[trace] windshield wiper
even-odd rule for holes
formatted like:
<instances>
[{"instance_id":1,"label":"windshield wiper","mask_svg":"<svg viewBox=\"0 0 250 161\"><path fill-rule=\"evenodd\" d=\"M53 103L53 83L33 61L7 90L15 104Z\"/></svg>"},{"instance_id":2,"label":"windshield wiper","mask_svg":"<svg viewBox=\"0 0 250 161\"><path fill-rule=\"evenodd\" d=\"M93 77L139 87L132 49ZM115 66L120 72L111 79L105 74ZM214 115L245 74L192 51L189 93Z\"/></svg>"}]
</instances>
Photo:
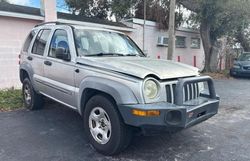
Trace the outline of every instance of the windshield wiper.
<instances>
[{"instance_id":1,"label":"windshield wiper","mask_svg":"<svg viewBox=\"0 0 250 161\"><path fill-rule=\"evenodd\" d=\"M94 56L126 56L124 54L116 53L99 53L95 54L89 54L84 56L91 56L89 57Z\"/></svg>"},{"instance_id":2,"label":"windshield wiper","mask_svg":"<svg viewBox=\"0 0 250 161\"><path fill-rule=\"evenodd\" d=\"M139 56L136 54L126 54L123 56Z\"/></svg>"}]
</instances>

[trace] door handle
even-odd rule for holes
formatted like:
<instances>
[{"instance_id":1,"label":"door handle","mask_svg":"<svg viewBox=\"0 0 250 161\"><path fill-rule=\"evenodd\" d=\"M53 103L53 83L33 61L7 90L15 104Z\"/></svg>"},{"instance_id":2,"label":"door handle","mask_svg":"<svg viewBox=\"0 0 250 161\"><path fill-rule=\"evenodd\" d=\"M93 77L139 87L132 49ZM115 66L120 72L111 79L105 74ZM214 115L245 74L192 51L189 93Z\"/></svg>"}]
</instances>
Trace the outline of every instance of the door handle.
<instances>
[{"instance_id":1,"label":"door handle","mask_svg":"<svg viewBox=\"0 0 250 161\"><path fill-rule=\"evenodd\" d=\"M50 66L52 65L52 62L48 61L44 61L44 64Z\"/></svg>"},{"instance_id":2,"label":"door handle","mask_svg":"<svg viewBox=\"0 0 250 161\"><path fill-rule=\"evenodd\" d=\"M34 59L30 56L28 56L27 59L31 61Z\"/></svg>"},{"instance_id":3,"label":"door handle","mask_svg":"<svg viewBox=\"0 0 250 161\"><path fill-rule=\"evenodd\" d=\"M78 73L81 71L78 69L76 69L75 72Z\"/></svg>"}]
</instances>

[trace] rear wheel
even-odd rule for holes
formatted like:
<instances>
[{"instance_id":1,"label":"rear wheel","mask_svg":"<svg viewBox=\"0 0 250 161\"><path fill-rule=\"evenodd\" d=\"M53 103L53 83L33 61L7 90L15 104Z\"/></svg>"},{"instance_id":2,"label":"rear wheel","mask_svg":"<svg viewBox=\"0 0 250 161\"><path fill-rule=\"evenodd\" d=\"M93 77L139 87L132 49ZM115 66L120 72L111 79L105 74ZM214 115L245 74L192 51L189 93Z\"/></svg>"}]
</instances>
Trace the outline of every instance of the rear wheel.
<instances>
[{"instance_id":1,"label":"rear wheel","mask_svg":"<svg viewBox=\"0 0 250 161\"><path fill-rule=\"evenodd\" d=\"M25 78L23 82L22 92L23 96L24 104L27 109L32 110L37 110L42 108L43 106L44 101L43 100L42 96L35 91L29 79L27 78Z\"/></svg>"},{"instance_id":2,"label":"rear wheel","mask_svg":"<svg viewBox=\"0 0 250 161\"><path fill-rule=\"evenodd\" d=\"M93 96L87 103L84 114L84 127L88 138L90 142L97 151L105 155L113 155L118 153L125 149L129 144L131 140L132 136L132 131L128 126L124 124L122 119L120 115L116 109L116 107L112 100L102 95Z\"/></svg>"}]
</instances>

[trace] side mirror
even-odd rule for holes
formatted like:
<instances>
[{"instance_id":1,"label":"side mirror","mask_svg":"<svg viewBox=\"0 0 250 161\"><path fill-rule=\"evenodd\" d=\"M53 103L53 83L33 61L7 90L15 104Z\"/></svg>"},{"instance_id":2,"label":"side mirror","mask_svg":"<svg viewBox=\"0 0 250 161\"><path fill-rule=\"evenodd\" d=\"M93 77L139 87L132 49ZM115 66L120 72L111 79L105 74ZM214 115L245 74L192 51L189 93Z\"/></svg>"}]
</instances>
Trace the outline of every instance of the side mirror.
<instances>
[{"instance_id":1,"label":"side mirror","mask_svg":"<svg viewBox=\"0 0 250 161\"><path fill-rule=\"evenodd\" d=\"M71 59L70 55L65 48L60 47L56 49L56 58L61 59L65 61L70 61Z\"/></svg>"}]
</instances>

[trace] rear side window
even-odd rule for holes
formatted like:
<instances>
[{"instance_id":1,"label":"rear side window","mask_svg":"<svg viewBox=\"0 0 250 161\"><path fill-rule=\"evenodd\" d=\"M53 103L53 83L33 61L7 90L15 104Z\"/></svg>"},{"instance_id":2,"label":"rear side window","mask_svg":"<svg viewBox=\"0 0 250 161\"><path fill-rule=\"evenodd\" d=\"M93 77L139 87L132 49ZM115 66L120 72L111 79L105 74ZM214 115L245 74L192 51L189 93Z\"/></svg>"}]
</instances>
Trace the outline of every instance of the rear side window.
<instances>
[{"instance_id":1,"label":"rear side window","mask_svg":"<svg viewBox=\"0 0 250 161\"><path fill-rule=\"evenodd\" d=\"M37 31L36 30L32 30L26 39L26 40L24 44L23 49L24 52L28 52L29 47L33 38L35 35Z\"/></svg>"},{"instance_id":2,"label":"rear side window","mask_svg":"<svg viewBox=\"0 0 250 161\"><path fill-rule=\"evenodd\" d=\"M33 54L42 55L44 54L45 47L47 43L49 35L51 31L52 30L46 29L42 29L44 30L40 30L36 38L33 46L32 51Z\"/></svg>"}]
</instances>

